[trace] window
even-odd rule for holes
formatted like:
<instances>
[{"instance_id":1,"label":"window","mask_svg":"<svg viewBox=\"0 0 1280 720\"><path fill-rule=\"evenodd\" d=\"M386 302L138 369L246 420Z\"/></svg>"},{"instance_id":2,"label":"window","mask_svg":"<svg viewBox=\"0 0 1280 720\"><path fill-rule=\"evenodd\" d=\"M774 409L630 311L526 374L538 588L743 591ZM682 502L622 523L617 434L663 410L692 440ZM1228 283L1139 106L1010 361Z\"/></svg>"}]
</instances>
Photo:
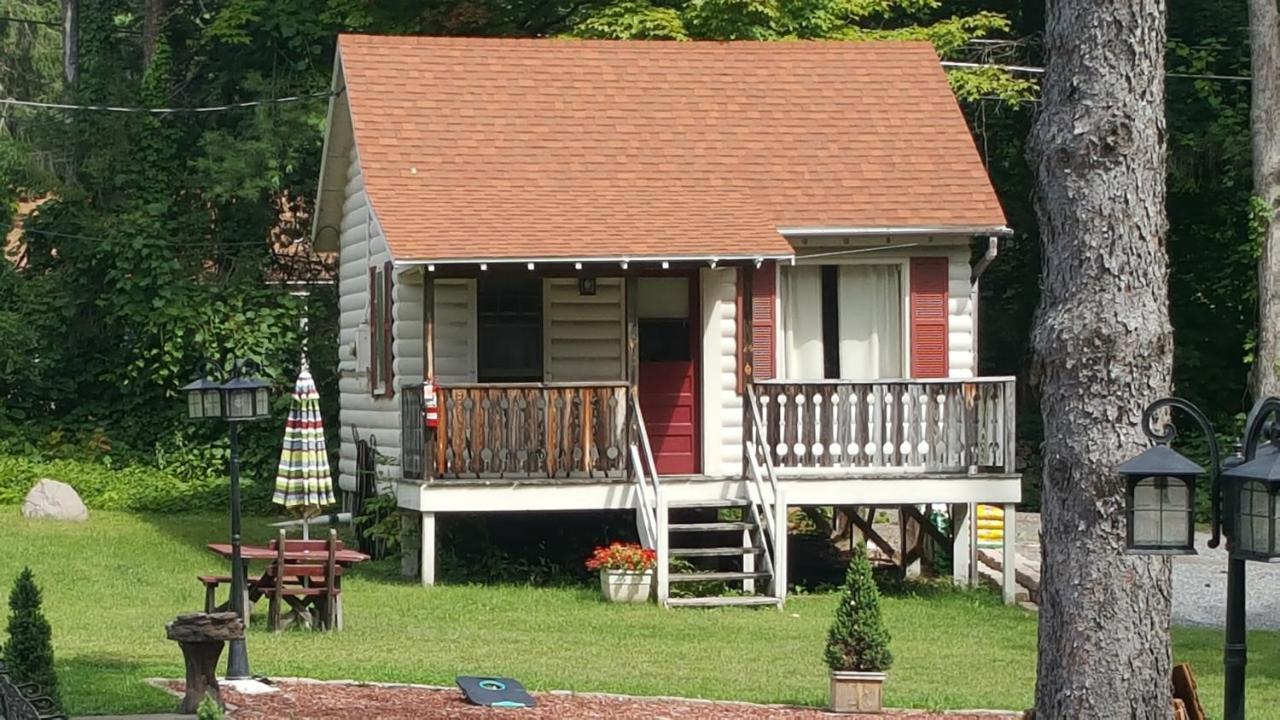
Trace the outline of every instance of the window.
<instances>
[{"instance_id":1,"label":"window","mask_svg":"<svg viewBox=\"0 0 1280 720\"><path fill-rule=\"evenodd\" d=\"M382 267L369 267L369 306L368 329L369 336L368 371L371 395L381 397L389 397L394 394L393 375L392 289L392 267L389 261Z\"/></svg>"},{"instance_id":2,"label":"window","mask_svg":"<svg viewBox=\"0 0 1280 720\"><path fill-rule=\"evenodd\" d=\"M542 279L535 277L518 278L486 277L477 281L477 378L479 382L539 382L543 380L542 354Z\"/></svg>"},{"instance_id":3,"label":"window","mask_svg":"<svg viewBox=\"0 0 1280 720\"><path fill-rule=\"evenodd\" d=\"M789 380L843 379L866 380L903 377L903 339L904 323L901 270L899 264L848 264L838 265L802 265L783 268L782 279L785 372Z\"/></svg>"},{"instance_id":4,"label":"window","mask_svg":"<svg viewBox=\"0 0 1280 720\"><path fill-rule=\"evenodd\" d=\"M639 361L644 362L687 362L693 359L690 320L690 288L689 279L684 277L640 277L637 284L638 295L637 302L639 345Z\"/></svg>"}]
</instances>

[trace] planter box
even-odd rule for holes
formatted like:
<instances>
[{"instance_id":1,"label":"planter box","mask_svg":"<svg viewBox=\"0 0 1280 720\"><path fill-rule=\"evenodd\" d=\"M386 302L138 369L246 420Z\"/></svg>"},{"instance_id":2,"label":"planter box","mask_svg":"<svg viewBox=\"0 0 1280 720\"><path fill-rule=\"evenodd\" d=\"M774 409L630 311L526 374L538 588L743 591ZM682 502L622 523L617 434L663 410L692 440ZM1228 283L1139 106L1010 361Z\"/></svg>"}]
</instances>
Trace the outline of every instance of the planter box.
<instances>
[{"instance_id":1,"label":"planter box","mask_svg":"<svg viewBox=\"0 0 1280 720\"><path fill-rule=\"evenodd\" d=\"M829 698L831 711L839 713L879 713L882 709L882 687L886 677L885 673L873 672L831 671Z\"/></svg>"},{"instance_id":2,"label":"planter box","mask_svg":"<svg viewBox=\"0 0 1280 720\"><path fill-rule=\"evenodd\" d=\"M615 570L601 569L600 574L600 583L602 593L607 601L623 603L641 603L648 602L652 592L654 574L653 570L643 571Z\"/></svg>"}]
</instances>

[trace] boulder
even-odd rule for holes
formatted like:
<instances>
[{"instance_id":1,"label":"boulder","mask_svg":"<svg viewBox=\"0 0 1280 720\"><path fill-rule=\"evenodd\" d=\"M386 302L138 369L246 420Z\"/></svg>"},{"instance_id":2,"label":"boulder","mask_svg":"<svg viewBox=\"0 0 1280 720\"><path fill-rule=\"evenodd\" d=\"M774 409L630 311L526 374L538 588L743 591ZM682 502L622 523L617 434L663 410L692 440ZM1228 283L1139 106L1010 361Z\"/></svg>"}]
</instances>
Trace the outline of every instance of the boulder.
<instances>
[{"instance_id":1,"label":"boulder","mask_svg":"<svg viewBox=\"0 0 1280 720\"><path fill-rule=\"evenodd\" d=\"M32 519L48 519L81 522L88 520L88 511L78 494L70 485L56 480L42 479L27 494L22 507L22 516Z\"/></svg>"}]
</instances>

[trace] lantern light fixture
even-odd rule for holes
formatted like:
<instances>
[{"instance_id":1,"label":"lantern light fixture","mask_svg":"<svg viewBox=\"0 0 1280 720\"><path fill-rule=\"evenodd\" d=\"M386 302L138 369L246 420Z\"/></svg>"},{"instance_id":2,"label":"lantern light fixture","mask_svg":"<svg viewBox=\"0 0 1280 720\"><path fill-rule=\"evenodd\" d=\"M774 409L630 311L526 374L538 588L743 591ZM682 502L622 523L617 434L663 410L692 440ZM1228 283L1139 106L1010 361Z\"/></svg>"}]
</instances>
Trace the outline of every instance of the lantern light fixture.
<instances>
[{"instance_id":1,"label":"lantern light fixture","mask_svg":"<svg viewBox=\"0 0 1280 720\"><path fill-rule=\"evenodd\" d=\"M1272 443L1259 448L1253 459L1224 471L1222 476L1226 497L1227 519L1232 529L1230 550L1232 555L1250 560L1270 562L1280 560L1278 537L1280 522L1280 451Z\"/></svg>"},{"instance_id":2,"label":"lantern light fixture","mask_svg":"<svg viewBox=\"0 0 1280 720\"><path fill-rule=\"evenodd\" d=\"M1197 479L1205 473L1204 468L1165 445L1156 445L1118 467L1117 471L1126 479L1127 548L1132 552L1148 554L1196 554L1194 543L1195 521L1194 514Z\"/></svg>"}]
</instances>

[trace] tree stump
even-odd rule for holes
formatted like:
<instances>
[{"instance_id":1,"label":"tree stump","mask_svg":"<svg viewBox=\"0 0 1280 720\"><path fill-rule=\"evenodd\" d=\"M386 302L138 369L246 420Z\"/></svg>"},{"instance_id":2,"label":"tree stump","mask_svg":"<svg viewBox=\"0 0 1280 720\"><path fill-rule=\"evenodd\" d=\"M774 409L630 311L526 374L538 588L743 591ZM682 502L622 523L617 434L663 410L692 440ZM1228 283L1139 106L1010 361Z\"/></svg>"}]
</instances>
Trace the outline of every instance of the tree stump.
<instances>
[{"instance_id":1,"label":"tree stump","mask_svg":"<svg viewBox=\"0 0 1280 720\"><path fill-rule=\"evenodd\" d=\"M178 709L179 713L194 714L203 698L208 694L224 709L216 676L216 667L226 641L243 638L244 632L243 624L236 613L231 612L215 613L194 613L181 615L166 625L167 637L179 644L184 656L186 675L186 693Z\"/></svg>"}]
</instances>

